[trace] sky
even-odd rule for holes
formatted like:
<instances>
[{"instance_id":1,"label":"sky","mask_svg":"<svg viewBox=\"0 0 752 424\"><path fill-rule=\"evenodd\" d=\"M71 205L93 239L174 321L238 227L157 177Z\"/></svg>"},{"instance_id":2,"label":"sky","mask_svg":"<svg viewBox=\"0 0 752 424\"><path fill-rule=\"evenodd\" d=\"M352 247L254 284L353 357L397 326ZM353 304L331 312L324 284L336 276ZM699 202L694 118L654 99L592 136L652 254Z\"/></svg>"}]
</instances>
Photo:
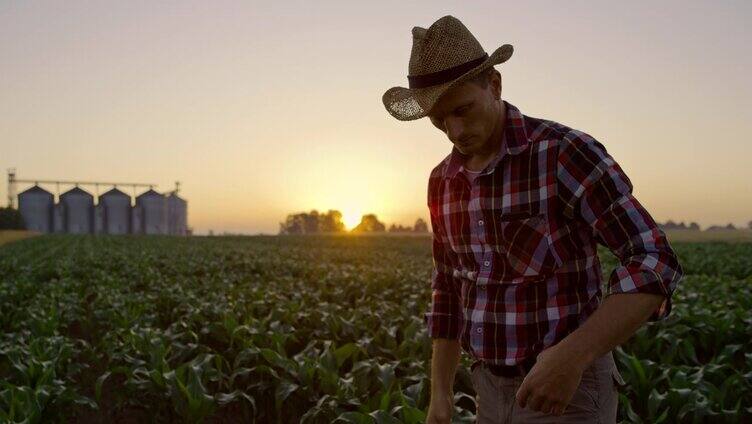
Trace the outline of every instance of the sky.
<instances>
[{"instance_id":1,"label":"sky","mask_svg":"<svg viewBox=\"0 0 752 424\"><path fill-rule=\"evenodd\" d=\"M731 223L744 227L752 218L752 140L752 85L749 81L752 1L608 1L471 1L301 1L49 2L0 0L0 169L16 168L17 178L154 183L159 191L171 190L180 180L182 196L188 201L188 224L196 232L277 233L287 214L316 210L339 209L350 226L363 214L376 213L382 222L412 225L418 217L428 221L426 190L429 172L451 151L451 142L426 119L404 122L391 118L380 101L383 93L392 86L406 86L412 26L426 27L448 13L460 19L489 53L505 43L515 46L512 59L496 67L502 74L502 97L529 116L553 120L591 134L603 144L633 182L635 195L657 221L696 221L702 226ZM0 184L0 205L7 201L6 183Z\"/></svg>"}]
</instances>

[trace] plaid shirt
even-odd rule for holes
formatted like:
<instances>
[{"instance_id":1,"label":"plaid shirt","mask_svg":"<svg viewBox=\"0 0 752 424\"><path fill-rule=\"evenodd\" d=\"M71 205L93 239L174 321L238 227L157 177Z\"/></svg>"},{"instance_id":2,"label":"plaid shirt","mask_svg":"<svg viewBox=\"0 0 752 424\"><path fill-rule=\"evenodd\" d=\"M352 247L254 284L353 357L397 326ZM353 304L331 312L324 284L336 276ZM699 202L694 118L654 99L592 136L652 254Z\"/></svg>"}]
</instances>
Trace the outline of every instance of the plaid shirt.
<instances>
[{"instance_id":1,"label":"plaid shirt","mask_svg":"<svg viewBox=\"0 0 752 424\"><path fill-rule=\"evenodd\" d=\"M684 272L664 233L633 195L631 182L603 145L588 134L553 121L526 116L505 100L507 110L502 147L497 155L471 183L461 169L465 156L454 147L449 155L432 170L428 184L428 203L433 233L432 309L423 316L431 338L460 339L462 348L474 358L497 364L513 365L557 343L583 323L598 307L602 297L602 272L596 248L598 243L605 245L619 258L621 264L609 275L606 296L616 293L656 293L666 297L648 321L664 319L671 311L671 296Z\"/></svg>"}]
</instances>

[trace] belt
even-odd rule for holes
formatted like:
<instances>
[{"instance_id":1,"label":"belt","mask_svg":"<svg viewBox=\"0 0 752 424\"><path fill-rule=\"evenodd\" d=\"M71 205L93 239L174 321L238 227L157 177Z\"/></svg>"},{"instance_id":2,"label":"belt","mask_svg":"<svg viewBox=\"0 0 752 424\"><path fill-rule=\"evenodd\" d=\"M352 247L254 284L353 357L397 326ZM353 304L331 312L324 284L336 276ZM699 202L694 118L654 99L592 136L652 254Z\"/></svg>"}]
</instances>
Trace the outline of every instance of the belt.
<instances>
[{"instance_id":1,"label":"belt","mask_svg":"<svg viewBox=\"0 0 752 424\"><path fill-rule=\"evenodd\" d=\"M482 366L488 369L493 375L511 378L526 375L532 368L536 361L536 356L534 355L526 358L520 363L513 365L501 365L493 364L480 360L475 360L471 366L471 371L477 366Z\"/></svg>"}]
</instances>

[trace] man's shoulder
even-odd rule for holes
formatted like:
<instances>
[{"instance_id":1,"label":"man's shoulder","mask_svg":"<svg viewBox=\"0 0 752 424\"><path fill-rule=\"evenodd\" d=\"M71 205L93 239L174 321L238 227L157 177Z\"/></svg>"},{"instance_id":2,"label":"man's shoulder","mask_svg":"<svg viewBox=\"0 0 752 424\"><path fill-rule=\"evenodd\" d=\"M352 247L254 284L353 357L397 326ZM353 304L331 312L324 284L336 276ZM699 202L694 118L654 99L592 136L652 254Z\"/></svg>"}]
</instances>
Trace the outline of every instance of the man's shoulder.
<instances>
[{"instance_id":1,"label":"man's shoulder","mask_svg":"<svg viewBox=\"0 0 752 424\"><path fill-rule=\"evenodd\" d=\"M437 188L439 187L439 182L443 181L446 174L446 169L448 165L451 154L450 153L436 165L435 165L431 171L428 179L427 190L429 204L433 204L432 199L436 196L437 192Z\"/></svg>"},{"instance_id":2,"label":"man's shoulder","mask_svg":"<svg viewBox=\"0 0 752 424\"><path fill-rule=\"evenodd\" d=\"M558 121L536 117L525 116L526 129L531 143L535 144L545 142L556 144L570 143L574 141L582 140L593 139L589 134L583 131L562 123Z\"/></svg>"},{"instance_id":3,"label":"man's shoulder","mask_svg":"<svg viewBox=\"0 0 752 424\"><path fill-rule=\"evenodd\" d=\"M601 155L606 154L606 149L597 139L587 132L562 123L557 121L542 118L525 116L525 121L529 138L532 146L539 147L538 150L543 150L544 145L548 149L555 149L559 155L568 155L573 151L586 150Z\"/></svg>"},{"instance_id":4,"label":"man's shoulder","mask_svg":"<svg viewBox=\"0 0 752 424\"><path fill-rule=\"evenodd\" d=\"M433 167L429 175L429 187L433 183L443 178L446 174L446 169L450 160L451 156L451 152L445 156L442 160Z\"/></svg>"}]
</instances>

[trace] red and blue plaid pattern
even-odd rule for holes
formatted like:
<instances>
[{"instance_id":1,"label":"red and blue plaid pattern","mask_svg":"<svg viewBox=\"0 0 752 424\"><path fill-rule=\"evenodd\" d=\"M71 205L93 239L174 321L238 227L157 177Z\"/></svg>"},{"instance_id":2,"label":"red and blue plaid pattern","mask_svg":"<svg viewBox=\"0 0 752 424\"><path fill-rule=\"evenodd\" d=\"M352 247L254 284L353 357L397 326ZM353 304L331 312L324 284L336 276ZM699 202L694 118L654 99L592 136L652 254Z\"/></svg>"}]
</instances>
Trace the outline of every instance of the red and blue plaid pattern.
<instances>
[{"instance_id":1,"label":"red and blue plaid pattern","mask_svg":"<svg viewBox=\"0 0 752 424\"><path fill-rule=\"evenodd\" d=\"M513 105L505 101L507 113L501 151L471 183L461 170L464 157L456 148L431 172L428 185L428 204L433 232L432 308L424 317L430 337L460 340L463 348L474 358L497 364L514 365L561 340L579 326L597 309L602 297L601 267L596 248L598 243L606 245L622 263L610 275L605 296L616 293L653 293L665 295L665 300L648 320L653 321L665 318L671 311L671 296L684 273L664 233L633 195L631 182L603 145L588 134L553 121L525 116Z\"/></svg>"}]
</instances>

